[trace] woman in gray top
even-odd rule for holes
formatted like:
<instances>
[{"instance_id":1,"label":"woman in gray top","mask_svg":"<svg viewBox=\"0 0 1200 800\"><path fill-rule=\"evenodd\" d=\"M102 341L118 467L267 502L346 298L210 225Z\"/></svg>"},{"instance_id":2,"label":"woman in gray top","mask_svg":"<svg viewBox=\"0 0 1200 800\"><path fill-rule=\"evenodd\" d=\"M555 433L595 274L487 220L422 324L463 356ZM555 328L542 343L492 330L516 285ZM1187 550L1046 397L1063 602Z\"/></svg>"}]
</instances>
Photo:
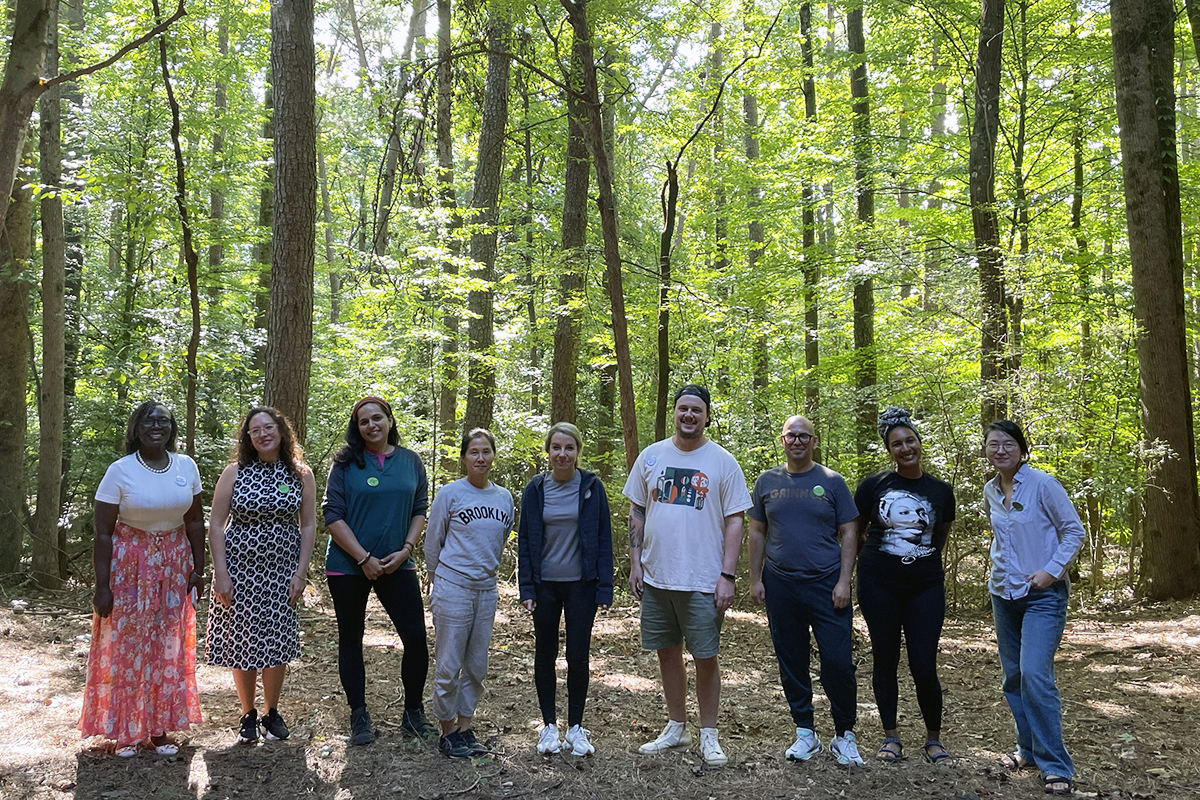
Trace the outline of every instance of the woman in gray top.
<instances>
[{"instance_id":1,"label":"woman in gray top","mask_svg":"<svg viewBox=\"0 0 1200 800\"><path fill-rule=\"evenodd\" d=\"M603 484L595 474L576 467L583 441L575 425L563 421L551 427L544 441L552 471L535 476L524 489L518 533L518 570L521 602L533 615L535 638L534 680L544 724L536 748L541 754L558 753L564 744L572 755L587 756L596 750L588 739L589 731L581 727L589 680L590 639L597 608L609 608L613 592L613 566L609 504ZM559 651L559 624L565 613L568 710L565 743L559 740L555 702L556 684L555 664Z\"/></svg>"},{"instance_id":2,"label":"woman in gray top","mask_svg":"<svg viewBox=\"0 0 1200 800\"><path fill-rule=\"evenodd\" d=\"M430 605L435 631L435 659L433 711L441 726L440 752L452 758L467 758L488 753L486 746L476 740L471 725L487 668L487 654L498 598L496 575L503 548L512 529L514 505L510 491L491 483L489 475L495 456L495 439L485 429L475 429L464 435L459 452L467 476L440 489L430 510L425 545L427 572L433 582Z\"/></svg>"}]
</instances>

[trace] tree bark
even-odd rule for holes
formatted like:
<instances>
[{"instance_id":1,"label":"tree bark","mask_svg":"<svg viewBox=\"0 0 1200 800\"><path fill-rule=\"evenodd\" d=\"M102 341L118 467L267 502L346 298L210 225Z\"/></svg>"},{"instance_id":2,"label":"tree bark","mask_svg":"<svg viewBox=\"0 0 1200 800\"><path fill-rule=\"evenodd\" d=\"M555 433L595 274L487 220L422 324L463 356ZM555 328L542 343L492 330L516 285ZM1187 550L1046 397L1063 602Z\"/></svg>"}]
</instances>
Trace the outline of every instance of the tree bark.
<instances>
[{"instance_id":1,"label":"tree bark","mask_svg":"<svg viewBox=\"0 0 1200 800\"><path fill-rule=\"evenodd\" d=\"M492 427L496 389L494 358L494 290L499 196L503 169L505 133L508 115L511 21L499 12L491 18L488 28L488 54L481 125L474 181L472 224L475 229L470 241L473 277L483 283L485 288L471 290L468 302L472 316L468 324L470 360L464 429Z\"/></svg>"},{"instance_id":2,"label":"tree bark","mask_svg":"<svg viewBox=\"0 0 1200 800\"><path fill-rule=\"evenodd\" d=\"M443 237L447 241L450 256L441 265L447 284L453 284L458 274L456 259L459 253L459 240L455 233L461 224L454 188L454 171L451 104L453 89L453 78L451 68L451 0L437 0L438 20L438 52L436 120L436 143L438 163L437 181L440 206L448 212L450 221ZM458 369L460 320L451 298L453 290L443 293L442 340L439 383L439 437L443 454L442 466L447 475L457 475L455 442L457 431Z\"/></svg>"},{"instance_id":3,"label":"tree bark","mask_svg":"<svg viewBox=\"0 0 1200 800\"><path fill-rule=\"evenodd\" d=\"M270 304L265 370L265 402L283 412L292 422L300 443L305 440L307 408L311 368L316 206L315 65L313 0L284 0L271 6L272 38L272 70L276 108L273 243L271 263Z\"/></svg>"},{"instance_id":4,"label":"tree bark","mask_svg":"<svg viewBox=\"0 0 1200 800\"><path fill-rule=\"evenodd\" d=\"M1007 294L1003 277L1004 261L1000 245L999 221L995 205L995 150L999 124L999 95L1004 17L1004 0L982 0L981 22L975 73L975 104L969 156L969 192L982 302L981 351L980 369L981 387L981 420L985 425L994 419L1007 416L1008 323L1006 309Z\"/></svg>"},{"instance_id":5,"label":"tree bark","mask_svg":"<svg viewBox=\"0 0 1200 800\"><path fill-rule=\"evenodd\" d=\"M610 162L605 141L595 63L586 14L586 0L560 0L566 10L576 38L581 44L585 102L588 107L590 148L596 172L608 287L611 308L614 351L617 369L621 424L627 470L633 468L639 449L632 371L625 311L618 228Z\"/></svg>"},{"instance_id":6,"label":"tree bark","mask_svg":"<svg viewBox=\"0 0 1200 800\"><path fill-rule=\"evenodd\" d=\"M160 66L171 115L170 134L174 152L175 172L175 200L180 219L182 238L182 251L186 266L189 290L191 331L186 356L186 449L188 456L195 456L195 446L198 367L197 362L200 337L200 312L198 282L198 257L193 244L186 188L186 173L180 138L181 128L181 114L170 77L166 33L159 37ZM158 0L151 0L157 22L162 22Z\"/></svg>"},{"instance_id":7,"label":"tree bark","mask_svg":"<svg viewBox=\"0 0 1200 800\"><path fill-rule=\"evenodd\" d=\"M567 112L567 133L561 229L561 239L563 268L559 278L559 308L557 312L552 373L553 380L551 421L577 422L577 392L583 296L583 275L586 257L585 248L587 236L587 207L591 165L585 140L588 110L582 99L583 83L582 42L576 37L573 41L565 101Z\"/></svg>"},{"instance_id":8,"label":"tree bark","mask_svg":"<svg viewBox=\"0 0 1200 800\"><path fill-rule=\"evenodd\" d=\"M820 428L820 393L818 376L819 362L818 333L819 318L818 295L820 279L820 264L815 247L817 190L813 176L807 172L802 179L802 269L804 280L805 330L804 334L805 354L805 396L804 413ZM811 26L811 4L806 2L800 8L801 48L804 70L802 89L803 91L806 123L816 125L817 109L814 76L814 59Z\"/></svg>"},{"instance_id":9,"label":"tree bark","mask_svg":"<svg viewBox=\"0 0 1200 800\"><path fill-rule=\"evenodd\" d=\"M8 188L13 186L24 147L33 108L38 96L36 87L44 66L51 16L51 8L58 0L13 0L13 33L9 43L8 55L0 88L0 188L0 215L0 219L5 219L10 196Z\"/></svg>"},{"instance_id":10,"label":"tree bark","mask_svg":"<svg viewBox=\"0 0 1200 800\"><path fill-rule=\"evenodd\" d=\"M264 166L259 196L257 240L252 248L252 260L259 266L257 283L258 287L255 296L255 314L254 327L262 337L262 344L255 348L254 363L257 370L264 371L266 362L266 336L269 320L271 269L273 246L273 232L275 208L275 162L273 158ZM269 69L265 79L264 94L264 118L261 137L274 143L275 137L274 79Z\"/></svg>"},{"instance_id":11,"label":"tree bark","mask_svg":"<svg viewBox=\"0 0 1200 800\"><path fill-rule=\"evenodd\" d=\"M863 27L863 10L861 6L847 11L847 34L849 50L854 57L851 76L853 146L855 165L856 209L859 226L856 252L860 267L865 268L870 258L870 239L874 222L874 204L873 149L870 136L870 113ZM855 357L856 397L856 453L861 462L866 456L868 444L874 440L878 413L876 397L877 369L874 335L874 280L869 273L855 279L853 293L853 326Z\"/></svg>"},{"instance_id":12,"label":"tree bark","mask_svg":"<svg viewBox=\"0 0 1200 800\"><path fill-rule=\"evenodd\" d=\"M31 540L32 572L36 582L47 589L58 589L61 585L58 548L63 457L65 366L65 240L61 178L61 100L59 87L55 86L41 95L39 156L42 190L40 205L42 244L42 374L39 403L39 436L36 509ZM57 75L59 62L58 35L58 5L55 1L50 7L49 38L46 56L46 75Z\"/></svg>"},{"instance_id":13,"label":"tree bark","mask_svg":"<svg viewBox=\"0 0 1200 800\"><path fill-rule=\"evenodd\" d=\"M0 471L0 575L14 574L20 570L20 559L27 526L24 508L25 498L26 389L29 363L27 354L29 282L26 275L32 248L32 190L25 175L19 175L11 186L11 200L7 203L3 229L0 233L0 374L5 377L0 383L0 423L0 462L8 467Z\"/></svg>"},{"instance_id":14,"label":"tree bark","mask_svg":"<svg viewBox=\"0 0 1200 800\"><path fill-rule=\"evenodd\" d=\"M220 181L215 180L210 184L209 199L209 218L210 242L208 248L208 266L212 299L215 300L222 282L217 274L223 261L225 232L224 233L225 199ZM213 178L220 176L224 170L222 162L225 140L224 118L227 105L227 91L223 81L217 80L214 84L213 100L216 125L211 145ZM228 56L228 25L223 17L218 24L218 53L223 58Z\"/></svg>"},{"instance_id":15,"label":"tree bark","mask_svg":"<svg viewBox=\"0 0 1200 800\"><path fill-rule=\"evenodd\" d=\"M1197 492L1191 397L1187 371L1180 192L1175 137L1173 5L1169 0L1112 0L1111 11L1114 69L1136 321L1141 414L1150 457L1147 470L1140 593L1155 599L1183 598L1200 589L1200 499Z\"/></svg>"}]
</instances>

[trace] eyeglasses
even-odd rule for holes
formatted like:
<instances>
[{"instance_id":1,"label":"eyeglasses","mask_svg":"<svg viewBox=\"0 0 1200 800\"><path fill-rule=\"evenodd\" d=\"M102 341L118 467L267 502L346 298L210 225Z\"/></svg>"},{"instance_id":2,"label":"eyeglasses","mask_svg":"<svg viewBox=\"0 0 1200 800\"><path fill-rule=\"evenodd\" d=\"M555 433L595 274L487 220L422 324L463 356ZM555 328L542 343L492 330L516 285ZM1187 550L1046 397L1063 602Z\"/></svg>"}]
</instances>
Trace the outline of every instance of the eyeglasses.
<instances>
[{"instance_id":1,"label":"eyeglasses","mask_svg":"<svg viewBox=\"0 0 1200 800\"><path fill-rule=\"evenodd\" d=\"M1013 441L1008 441L1004 442L989 442L986 446L986 451L990 453L997 453L1002 451L1007 452L1014 452L1019 450L1019 444Z\"/></svg>"},{"instance_id":2,"label":"eyeglasses","mask_svg":"<svg viewBox=\"0 0 1200 800\"><path fill-rule=\"evenodd\" d=\"M250 436L256 438L265 434L272 434L276 432L279 427L275 424L269 424L262 426L249 429L248 432Z\"/></svg>"},{"instance_id":3,"label":"eyeglasses","mask_svg":"<svg viewBox=\"0 0 1200 800\"><path fill-rule=\"evenodd\" d=\"M799 433L790 432L783 434L783 439L786 443L791 444L797 443L808 444L812 439L816 438L815 435L808 433Z\"/></svg>"},{"instance_id":4,"label":"eyeglasses","mask_svg":"<svg viewBox=\"0 0 1200 800\"><path fill-rule=\"evenodd\" d=\"M140 422L140 425L145 428L152 428L156 427L171 428L172 420L168 417L144 417Z\"/></svg>"}]
</instances>

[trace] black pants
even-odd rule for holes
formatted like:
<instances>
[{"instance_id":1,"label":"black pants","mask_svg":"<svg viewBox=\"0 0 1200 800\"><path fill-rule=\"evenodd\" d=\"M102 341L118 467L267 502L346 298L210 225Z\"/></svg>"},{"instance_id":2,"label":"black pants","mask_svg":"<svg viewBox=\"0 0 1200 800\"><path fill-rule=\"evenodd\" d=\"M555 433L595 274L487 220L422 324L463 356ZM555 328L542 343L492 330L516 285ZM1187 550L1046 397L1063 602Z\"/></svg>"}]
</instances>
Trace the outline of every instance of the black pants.
<instances>
[{"instance_id":1,"label":"black pants","mask_svg":"<svg viewBox=\"0 0 1200 800\"><path fill-rule=\"evenodd\" d=\"M348 704L353 710L365 704L365 668L363 654L366 606L372 588L392 622L403 644L401 678L405 694L404 709L420 709L429 667L429 650L426 635L424 609L416 570L399 569L371 581L360 575L327 575L338 627L339 653L339 674Z\"/></svg>"},{"instance_id":2,"label":"black pants","mask_svg":"<svg viewBox=\"0 0 1200 800\"><path fill-rule=\"evenodd\" d=\"M812 681L810 670L810 627L818 646L820 665L820 680L829 701L836 734L840 736L855 727L856 717L857 689L852 650L852 606L834 609L832 594L840 575L839 571L816 580L798 580L781 577L769 566L762 572L766 595L765 601L769 626L779 665L781 682L796 727L814 729L814 715Z\"/></svg>"},{"instance_id":3,"label":"black pants","mask_svg":"<svg viewBox=\"0 0 1200 800\"><path fill-rule=\"evenodd\" d=\"M864 571L859 567L858 598L862 614L868 625L873 657L873 689L883 729L889 730L897 728L898 674L902 631L907 647L910 671L915 685L917 699L926 729L941 730L942 692L936 669L939 640L945 615L945 591L943 582L925 583L915 586L900 586L888 583L879 575Z\"/></svg>"},{"instance_id":4,"label":"black pants","mask_svg":"<svg viewBox=\"0 0 1200 800\"><path fill-rule=\"evenodd\" d=\"M533 614L535 637L534 679L543 721L547 724L556 724L556 676L555 665L559 650L559 624L565 613L568 711L568 727L582 724L590 673L590 641L597 607L596 598L597 581L542 581L536 585L536 604Z\"/></svg>"}]
</instances>

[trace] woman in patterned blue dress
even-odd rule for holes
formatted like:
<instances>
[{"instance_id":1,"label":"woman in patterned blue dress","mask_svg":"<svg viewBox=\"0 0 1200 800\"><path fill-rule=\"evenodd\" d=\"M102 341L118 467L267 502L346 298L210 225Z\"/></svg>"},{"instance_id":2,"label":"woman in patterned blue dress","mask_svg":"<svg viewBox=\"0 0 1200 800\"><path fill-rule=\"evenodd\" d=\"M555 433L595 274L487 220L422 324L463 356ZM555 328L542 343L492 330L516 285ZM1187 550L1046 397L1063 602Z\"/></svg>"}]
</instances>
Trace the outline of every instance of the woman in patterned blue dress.
<instances>
[{"instance_id":1,"label":"woman in patterned blue dress","mask_svg":"<svg viewBox=\"0 0 1200 800\"><path fill-rule=\"evenodd\" d=\"M315 483L311 469L303 462L303 452L287 419L272 407L252 407L241 425L236 447L236 460L225 468L214 491L209 534L214 570L207 639L207 663L232 668L242 713L238 743L257 742L260 722L266 740L286 739L290 733L277 708L287 663L300 654L298 621L295 608L305 589L307 569L315 542ZM258 672L262 673L265 713L260 720L255 704Z\"/></svg>"}]
</instances>

